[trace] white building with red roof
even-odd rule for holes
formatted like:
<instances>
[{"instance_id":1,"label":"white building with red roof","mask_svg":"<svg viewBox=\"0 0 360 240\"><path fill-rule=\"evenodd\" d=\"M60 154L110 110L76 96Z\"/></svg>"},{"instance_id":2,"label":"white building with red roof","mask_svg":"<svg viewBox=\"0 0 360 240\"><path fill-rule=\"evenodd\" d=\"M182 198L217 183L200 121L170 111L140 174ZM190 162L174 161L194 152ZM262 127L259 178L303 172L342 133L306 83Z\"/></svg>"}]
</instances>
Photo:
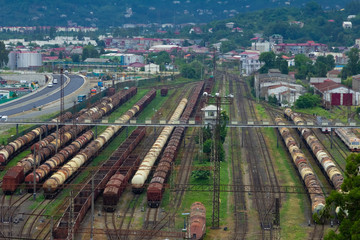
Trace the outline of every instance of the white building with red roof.
<instances>
[{"instance_id":1,"label":"white building with red roof","mask_svg":"<svg viewBox=\"0 0 360 240\"><path fill-rule=\"evenodd\" d=\"M343 106L359 105L359 99L360 93L356 92L345 86L339 83L337 83L329 79L326 79L326 80L320 83L311 83L311 86L313 86L315 90L315 92L321 96L325 105L328 106L334 106L345 105Z\"/></svg>"}]
</instances>

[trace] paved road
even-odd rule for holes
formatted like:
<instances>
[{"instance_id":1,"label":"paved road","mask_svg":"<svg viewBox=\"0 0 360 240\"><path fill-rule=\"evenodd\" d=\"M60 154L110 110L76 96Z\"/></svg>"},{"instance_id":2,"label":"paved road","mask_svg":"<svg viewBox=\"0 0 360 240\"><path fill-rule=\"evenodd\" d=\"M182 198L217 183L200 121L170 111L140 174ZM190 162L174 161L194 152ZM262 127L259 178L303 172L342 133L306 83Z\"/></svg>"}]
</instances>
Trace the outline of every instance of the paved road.
<instances>
[{"instance_id":1,"label":"paved road","mask_svg":"<svg viewBox=\"0 0 360 240\"><path fill-rule=\"evenodd\" d=\"M25 96L20 100L1 105L0 106L0 115L5 115L9 116L15 114L30 110L35 107L37 108L54 101L58 100L60 97L60 75L53 75L54 78L58 79L58 84L53 84L53 88L46 87L36 93L29 96ZM84 83L84 79L76 75L69 75L70 79L69 83L65 87L64 91L64 95L66 96L72 93L81 87ZM64 76L64 82L67 80Z\"/></svg>"}]
</instances>

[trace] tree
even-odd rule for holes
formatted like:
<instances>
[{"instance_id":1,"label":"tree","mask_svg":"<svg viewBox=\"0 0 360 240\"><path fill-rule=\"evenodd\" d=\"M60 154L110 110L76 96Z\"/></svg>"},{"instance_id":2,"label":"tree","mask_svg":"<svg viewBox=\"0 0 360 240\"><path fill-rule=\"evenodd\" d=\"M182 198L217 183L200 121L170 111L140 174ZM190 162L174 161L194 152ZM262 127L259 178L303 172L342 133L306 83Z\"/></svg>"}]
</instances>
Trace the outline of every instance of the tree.
<instances>
[{"instance_id":1,"label":"tree","mask_svg":"<svg viewBox=\"0 0 360 240\"><path fill-rule=\"evenodd\" d=\"M83 31L79 31L77 37L77 38L79 41L83 41L84 39L84 32Z\"/></svg>"},{"instance_id":2,"label":"tree","mask_svg":"<svg viewBox=\"0 0 360 240\"><path fill-rule=\"evenodd\" d=\"M210 157L211 149L212 149L212 145L213 143L211 139L207 139L203 144L203 152L209 157Z\"/></svg>"},{"instance_id":3,"label":"tree","mask_svg":"<svg viewBox=\"0 0 360 240\"><path fill-rule=\"evenodd\" d=\"M220 48L220 52L225 53L233 50L236 49L236 44L232 41L222 41L221 44Z\"/></svg>"},{"instance_id":4,"label":"tree","mask_svg":"<svg viewBox=\"0 0 360 240\"><path fill-rule=\"evenodd\" d=\"M310 108L315 107L321 104L321 99L319 95L306 93L307 94L305 94L301 96L296 100L295 105L298 108Z\"/></svg>"},{"instance_id":5,"label":"tree","mask_svg":"<svg viewBox=\"0 0 360 240\"><path fill-rule=\"evenodd\" d=\"M346 176L343 183L341 187L342 193L336 191L332 191L329 197L326 198L326 203L325 212L326 216L331 216L331 209L338 209L337 217L340 222L339 232L335 233L332 229L325 238L327 240L360 239L360 222L359 218L360 214L360 169L360 154L352 154L347 157L346 162L346 169L345 174Z\"/></svg>"},{"instance_id":6,"label":"tree","mask_svg":"<svg viewBox=\"0 0 360 240\"><path fill-rule=\"evenodd\" d=\"M295 66L296 68L300 68L302 66L306 66L310 64L312 64L312 60L304 55L305 54L297 54L295 57L294 62L295 60Z\"/></svg>"},{"instance_id":7,"label":"tree","mask_svg":"<svg viewBox=\"0 0 360 240\"><path fill-rule=\"evenodd\" d=\"M58 58L59 56L59 59L63 59L64 57L63 51L60 51L59 54Z\"/></svg>"},{"instance_id":8,"label":"tree","mask_svg":"<svg viewBox=\"0 0 360 240\"><path fill-rule=\"evenodd\" d=\"M180 71L181 75L185 78L194 79L196 77L196 73L195 69L188 64L183 64L185 65L180 66Z\"/></svg>"},{"instance_id":9,"label":"tree","mask_svg":"<svg viewBox=\"0 0 360 240\"><path fill-rule=\"evenodd\" d=\"M73 62L80 62L80 55L78 54L73 54L71 57Z\"/></svg>"},{"instance_id":10,"label":"tree","mask_svg":"<svg viewBox=\"0 0 360 240\"><path fill-rule=\"evenodd\" d=\"M95 48L93 45L88 45L83 48L82 59L83 61L87 59L88 58L97 58L99 57L99 53Z\"/></svg>"},{"instance_id":11,"label":"tree","mask_svg":"<svg viewBox=\"0 0 360 240\"><path fill-rule=\"evenodd\" d=\"M276 56L274 52L264 52L260 54L259 60L260 62L264 62L264 65L261 67L260 72L263 73L267 73L269 69L273 68L275 65Z\"/></svg>"},{"instance_id":12,"label":"tree","mask_svg":"<svg viewBox=\"0 0 360 240\"><path fill-rule=\"evenodd\" d=\"M8 56L9 52L10 51L6 50L5 45L3 41L0 41L0 67L2 67L6 66L9 60Z\"/></svg>"},{"instance_id":13,"label":"tree","mask_svg":"<svg viewBox=\"0 0 360 240\"><path fill-rule=\"evenodd\" d=\"M275 95L270 95L269 97L268 95L268 100L269 104L273 105L277 105L278 103L278 101Z\"/></svg>"},{"instance_id":14,"label":"tree","mask_svg":"<svg viewBox=\"0 0 360 240\"><path fill-rule=\"evenodd\" d=\"M50 27L49 35L50 39L54 39L56 35L56 31L55 27Z\"/></svg>"},{"instance_id":15,"label":"tree","mask_svg":"<svg viewBox=\"0 0 360 240\"><path fill-rule=\"evenodd\" d=\"M360 72L359 59L359 49L355 48L351 48L349 52L347 52L347 55L349 59L347 65L342 69L341 74L342 78L344 79L348 77L348 76L352 76L357 74Z\"/></svg>"}]
</instances>

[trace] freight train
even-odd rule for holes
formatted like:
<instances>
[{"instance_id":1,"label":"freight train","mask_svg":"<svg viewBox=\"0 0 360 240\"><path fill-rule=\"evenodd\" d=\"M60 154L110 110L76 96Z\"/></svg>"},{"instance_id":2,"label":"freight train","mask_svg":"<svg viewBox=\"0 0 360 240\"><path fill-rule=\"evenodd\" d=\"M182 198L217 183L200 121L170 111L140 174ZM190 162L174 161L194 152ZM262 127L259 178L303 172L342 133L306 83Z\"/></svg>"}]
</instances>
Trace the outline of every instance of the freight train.
<instances>
[{"instance_id":1,"label":"freight train","mask_svg":"<svg viewBox=\"0 0 360 240\"><path fill-rule=\"evenodd\" d=\"M109 158L108 160L103 163L97 172L93 175L94 183L94 199L97 198L108 181L127 157L142 139L145 134L145 127L138 127L121 145ZM91 181L88 181L77 194L74 198L74 205L73 218L74 219L73 231L76 232L91 205L91 194L89 194L91 190ZM70 213L72 211L72 207L68 206L55 227L53 233L53 237L57 239L67 239L69 231L68 230L69 225L68 225ZM132 109L138 113L142 111L156 96L156 90L152 90L136 103ZM133 114L129 110L127 114Z\"/></svg>"},{"instance_id":2,"label":"freight train","mask_svg":"<svg viewBox=\"0 0 360 240\"><path fill-rule=\"evenodd\" d=\"M360 150L360 138L359 138L353 133L351 129L347 128L336 128L335 131L336 133L342 141L343 141L350 151L355 152L359 152Z\"/></svg>"},{"instance_id":3,"label":"freight train","mask_svg":"<svg viewBox=\"0 0 360 240\"><path fill-rule=\"evenodd\" d=\"M3 182L2 187L3 191L8 194L11 194L24 179L20 172L21 167L25 175L36 165L44 161L55 153L57 148L62 147L72 139L73 139L80 133L89 127L86 125L79 125L73 126L67 125L60 128L58 133L53 133L41 141L34 144L31 148L34 152L18 162L17 164L20 168L10 168L3 179L7 180ZM77 120L77 121L81 122L89 118L93 120L99 119L107 113L111 112L114 108L126 101L137 93L137 89L134 87L125 91L121 91L110 97L104 97L99 103L87 110L83 110Z\"/></svg>"},{"instance_id":4,"label":"freight train","mask_svg":"<svg viewBox=\"0 0 360 240\"><path fill-rule=\"evenodd\" d=\"M341 191L341 186L344 180L342 173L340 172L331 156L326 152L324 147L313 133L311 129L307 128L303 128L299 127L298 129L300 134L302 135L306 142L313 155L317 161L318 164L321 168L329 181L334 187L337 191ZM291 119L295 124L300 126L305 124L304 119L300 115L295 113L288 107L284 112L287 118Z\"/></svg>"},{"instance_id":5,"label":"freight train","mask_svg":"<svg viewBox=\"0 0 360 240\"><path fill-rule=\"evenodd\" d=\"M36 128L24 135L11 142L2 149L0 151L0 166L5 166L15 155L23 150L23 149L31 144L38 138L46 133L51 131L55 129L56 125L43 125L41 126ZM58 122L60 118L61 119L67 120L71 118L72 114L70 112L66 112L63 116L50 120L53 122Z\"/></svg>"},{"instance_id":6,"label":"freight train","mask_svg":"<svg viewBox=\"0 0 360 240\"><path fill-rule=\"evenodd\" d=\"M119 132L122 127L121 125L113 125L108 127L107 127L105 131L101 134L96 139L89 143L87 147L84 149L67 163L47 180L44 182L43 187L45 195L50 198L54 196L58 192L62 186L77 170L91 159L95 157L101 149L107 145ZM120 122L126 123L127 122L147 105L154 97L156 92L151 95L143 98L117 120Z\"/></svg>"},{"instance_id":7,"label":"freight train","mask_svg":"<svg viewBox=\"0 0 360 240\"><path fill-rule=\"evenodd\" d=\"M121 145L99 168L93 176L94 182L94 199L96 200L100 194L106 183L114 173L116 168L118 168L121 164L133 150L143 138L145 135L145 127L138 127ZM80 191L78 192L74 198L74 211L72 212L72 208L72 207L68 205L65 211L55 227L53 233L53 237L56 239L67 239L69 231L68 231L70 215L71 211L73 215L74 222L73 227L73 231L76 232L79 227L81 222L85 217L88 210L91 206L91 196L92 180L90 180L84 184Z\"/></svg>"},{"instance_id":8,"label":"freight train","mask_svg":"<svg viewBox=\"0 0 360 240\"><path fill-rule=\"evenodd\" d=\"M118 203L120 197L125 189L130 178L135 174L136 168L140 165L141 159L139 155L130 155L123 163L117 173L112 176L106 185L103 194L103 207L105 211L110 212L114 212Z\"/></svg>"},{"instance_id":9,"label":"freight train","mask_svg":"<svg viewBox=\"0 0 360 240\"><path fill-rule=\"evenodd\" d=\"M68 146L61 150L55 155L45 162L35 170L35 180L34 177L34 173L28 174L25 179L26 187L29 191L32 191L34 187L34 179L36 185L44 181L45 179L50 173L52 171L63 164L66 160L79 152L81 148L82 148L91 141L94 136L93 130L90 130L85 133L79 137Z\"/></svg>"},{"instance_id":10,"label":"freight train","mask_svg":"<svg viewBox=\"0 0 360 240\"><path fill-rule=\"evenodd\" d=\"M325 197L322 191L320 183L312 169L309 164L307 159L303 153L297 145L296 141L294 139L291 135L289 129L285 127L279 127L278 130L283 139L283 143L284 142L292 158L293 162L296 167L301 178L306 188L309 195L312 207L312 213L319 213L325 206ZM276 118L275 121L277 125L286 125L282 118Z\"/></svg>"},{"instance_id":11,"label":"freight train","mask_svg":"<svg viewBox=\"0 0 360 240\"><path fill-rule=\"evenodd\" d=\"M197 239L195 240L203 239L206 233L206 209L204 205L200 202L196 202L192 204L190 214L190 224L189 222L190 228L190 239Z\"/></svg>"},{"instance_id":12,"label":"freight train","mask_svg":"<svg viewBox=\"0 0 360 240\"><path fill-rule=\"evenodd\" d=\"M156 168L147 190L147 196L148 206L154 208L159 207L161 201L163 196L164 189L164 185L170 173L172 163L176 157L185 129L185 127L176 127L171 137L167 146L164 151L157 167ZM181 117L180 122L186 122L189 120L190 116L194 110L200 96L204 87L204 82L201 82L196 86L186 107Z\"/></svg>"},{"instance_id":13,"label":"freight train","mask_svg":"<svg viewBox=\"0 0 360 240\"><path fill-rule=\"evenodd\" d=\"M166 143L174 128L174 126L166 126L162 131L157 139L149 151L144 158L140 165L139 169L135 174L131 181L132 187L132 191L135 193L141 193L144 189L144 185L147 178L150 173L151 169L164 147ZM181 115L184 110L187 103L187 99L183 98L174 112L169 121L170 124L179 119Z\"/></svg>"}]
</instances>

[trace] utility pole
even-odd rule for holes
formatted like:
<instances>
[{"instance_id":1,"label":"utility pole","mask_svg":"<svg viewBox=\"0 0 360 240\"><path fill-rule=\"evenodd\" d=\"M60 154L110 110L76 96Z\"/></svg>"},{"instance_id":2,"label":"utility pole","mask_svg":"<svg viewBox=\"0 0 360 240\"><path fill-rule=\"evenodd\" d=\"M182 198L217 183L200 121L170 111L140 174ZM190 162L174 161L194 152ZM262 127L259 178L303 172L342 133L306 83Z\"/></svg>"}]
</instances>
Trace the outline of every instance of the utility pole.
<instances>
[{"instance_id":1,"label":"utility pole","mask_svg":"<svg viewBox=\"0 0 360 240\"><path fill-rule=\"evenodd\" d=\"M60 122L63 122L64 106L64 85L63 72L63 68L61 68L60 71L60 89L61 87L60 92Z\"/></svg>"},{"instance_id":2,"label":"utility pole","mask_svg":"<svg viewBox=\"0 0 360 240\"><path fill-rule=\"evenodd\" d=\"M220 136L221 124L222 124L221 119L221 104L232 104L233 96L229 95L225 97L220 97L218 92L215 96L211 95L206 95L208 102L211 98L215 102L216 106L216 117L215 122L213 125L213 142L212 161L214 165L213 184L213 199L212 222L212 229L219 229L220 215L220 162L221 140Z\"/></svg>"}]
</instances>

